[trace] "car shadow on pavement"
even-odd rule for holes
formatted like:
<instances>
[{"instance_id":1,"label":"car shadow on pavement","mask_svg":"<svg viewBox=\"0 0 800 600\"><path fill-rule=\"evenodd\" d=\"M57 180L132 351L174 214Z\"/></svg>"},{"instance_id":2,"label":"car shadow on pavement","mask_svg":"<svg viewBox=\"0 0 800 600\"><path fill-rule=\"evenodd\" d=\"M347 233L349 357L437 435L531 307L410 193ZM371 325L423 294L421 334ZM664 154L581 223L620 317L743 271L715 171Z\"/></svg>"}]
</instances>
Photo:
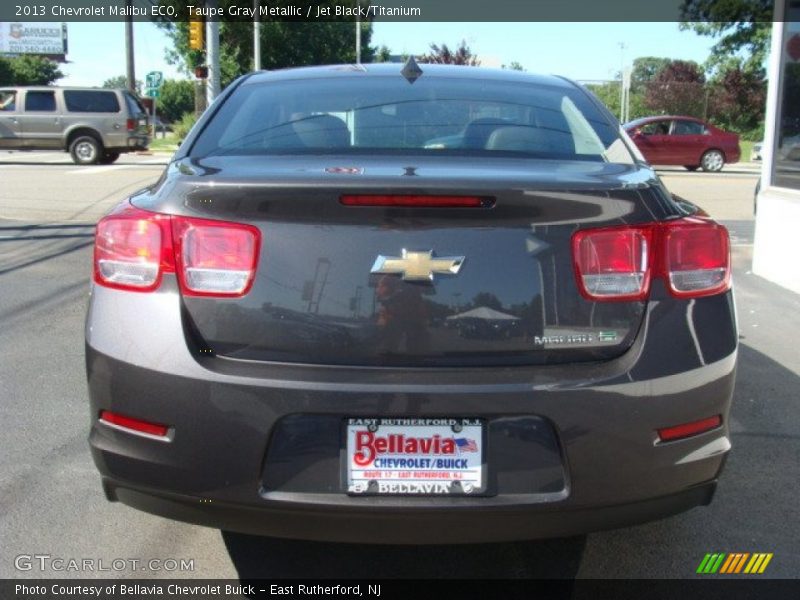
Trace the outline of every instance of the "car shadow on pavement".
<instances>
[{"instance_id":1,"label":"car shadow on pavement","mask_svg":"<svg viewBox=\"0 0 800 600\"><path fill-rule=\"evenodd\" d=\"M228 532L222 532L223 540L242 582L260 579L298 578L307 579L323 578L334 579L350 578L359 579L394 578L448 579L493 578L513 579L540 578L575 579L586 541L586 536L539 541L489 544L444 545L377 545L312 542L262 537Z\"/></svg>"},{"instance_id":2,"label":"car shadow on pavement","mask_svg":"<svg viewBox=\"0 0 800 600\"><path fill-rule=\"evenodd\" d=\"M800 571L800 519L797 520L798 460L800 452L800 411L796 410L800 381L796 358L791 364L759 351L743 342L740 346L736 386L729 420L732 448L723 471L712 503L669 518L629 528L594 533L588 537L580 568L580 578L649 579L704 578L695 572L705 554L711 552L767 552L775 554L762 578L797 578ZM783 319L790 329L796 317L778 313L774 317Z\"/></svg>"}]
</instances>

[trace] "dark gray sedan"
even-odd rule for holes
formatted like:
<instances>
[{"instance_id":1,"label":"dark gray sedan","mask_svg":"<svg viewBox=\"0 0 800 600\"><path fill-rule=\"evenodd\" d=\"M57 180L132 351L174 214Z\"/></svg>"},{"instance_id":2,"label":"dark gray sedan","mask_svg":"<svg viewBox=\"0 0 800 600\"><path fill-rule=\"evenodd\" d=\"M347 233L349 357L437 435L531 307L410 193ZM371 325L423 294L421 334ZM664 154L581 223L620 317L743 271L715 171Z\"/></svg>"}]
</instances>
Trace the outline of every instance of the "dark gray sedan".
<instances>
[{"instance_id":1,"label":"dark gray sedan","mask_svg":"<svg viewBox=\"0 0 800 600\"><path fill-rule=\"evenodd\" d=\"M92 293L86 331L92 450L108 498L155 514L229 530L295 538L380 543L435 543L509 540L575 534L659 518L710 502L729 447L728 426L737 348L727 230L686 204L673 199L607 110L583 88L561 78L483 69L411 64L322 67L250 74L231 84L198 122L156 184L122 201L97 227Z\"/></svg>"}]
</instances>

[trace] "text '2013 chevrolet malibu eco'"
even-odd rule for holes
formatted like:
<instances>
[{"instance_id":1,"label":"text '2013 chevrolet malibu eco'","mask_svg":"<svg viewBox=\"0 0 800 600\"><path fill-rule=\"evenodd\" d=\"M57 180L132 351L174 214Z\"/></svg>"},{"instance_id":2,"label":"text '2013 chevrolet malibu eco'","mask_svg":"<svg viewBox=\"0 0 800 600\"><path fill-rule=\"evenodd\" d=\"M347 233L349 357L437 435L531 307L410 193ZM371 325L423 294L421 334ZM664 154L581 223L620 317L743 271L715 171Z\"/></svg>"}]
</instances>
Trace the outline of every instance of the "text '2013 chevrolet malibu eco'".
<instances>
[{"instance_id":1,"label":"text '2013 chevrolet malibu eco'","mask_svg":"<svg viewBox=\"0 0 800 600\"><path fill-rule=\"evenodd\" d=\"M253 73L232 83L199 120L156 183L124 200L97 225L92 292L86 326L86 354L91 413L90 444L107 499L167 517L234 531L292 538L371 543L458 543L565 536L648 521L709 503L730 446L727 423L735 375L737 340L727 231L694 206L672 197L606 109L588 91L560 77L452 66L347 65Z\"/></svg>"}]
</instances>

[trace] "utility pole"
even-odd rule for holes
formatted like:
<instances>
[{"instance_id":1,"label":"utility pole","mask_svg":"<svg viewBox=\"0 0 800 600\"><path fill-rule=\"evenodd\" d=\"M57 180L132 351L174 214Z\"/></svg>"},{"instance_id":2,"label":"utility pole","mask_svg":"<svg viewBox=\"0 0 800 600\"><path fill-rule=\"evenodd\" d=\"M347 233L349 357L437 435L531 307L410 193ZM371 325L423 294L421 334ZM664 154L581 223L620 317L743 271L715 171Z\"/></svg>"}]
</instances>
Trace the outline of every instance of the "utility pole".
<instances>
[{"instance_id":1,"label":"utility pole","mask_svg":"<svg viewBox=\"0 0 800 600\"><path fill-rule=\"evenodd\" d=\"M357 12L356 17L356 64L361 64L361 25L360 16ZM358 1L356 8L360 8Z\"/></svg>"},{"instance_id":2,"label":"utility pole","mask_svg":"<svg viewBox=\"0 0 800 600\"><path fill-rule=\"evenodd\" d=\"M621 88L620 93L620 121L624 122L625 93L624 84L624 50L626 47L625 43L619 41L618 45L620 48L620 84Z\"/></svg>"},{"instance_id":3,"label":"utility pole","mask_svg":"<svg viewBox=\"0 0 800 600\"><path fill-rule=\"evenodd\" d=\"M261 49L260 32L259 7L259 0L254 0L254 21L253 34L254 56L254 70L257 71L261 70Z\"/></svg>"},{"instance_id":4,"label":"utility pole","mask_svg":"<svg viewBox=\"0 0 800 600\"><path fill-rule=\"evenodd\" d=\"M207 89L207 103L210 105L220 92L219 36L219 21L215 18L208 18L206 25L206 43L208 72ZM206 6L210 8L217 8L217 0L207 0Z\"/></svg>"},{"instance_id":5,"label":"utility pole","mask_svg":"<svg viewBox=\"0 0 800 600\"><path fill-rule=\"evenodd\" d=\"M136 87L134 59L133 21L130 8L132 4L132 0L126 0L126 5L128 8L128 16L126 16L125 27L126 61L126 71L127 87L132 93L136 94Z\"/></svg>"}]
</instances>

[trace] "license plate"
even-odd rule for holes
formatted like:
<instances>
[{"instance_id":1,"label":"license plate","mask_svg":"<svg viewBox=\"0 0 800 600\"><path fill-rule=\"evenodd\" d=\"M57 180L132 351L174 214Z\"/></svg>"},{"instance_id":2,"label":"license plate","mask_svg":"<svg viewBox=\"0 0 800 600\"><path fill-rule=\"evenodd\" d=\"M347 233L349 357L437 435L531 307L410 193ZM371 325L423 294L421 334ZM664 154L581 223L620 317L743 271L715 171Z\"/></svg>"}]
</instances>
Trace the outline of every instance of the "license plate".
<instances>
[{"instance_id":1,"label":"license plate","mask_svg":"<svg viewBox=\"0 0 800 600\"><path fill-rule=\"evenodd\" d=\"M347 422L347 492L356 495L469 495L484 492L485 467L483 462L484 428L480 419L444 418L418 419L396 418L350 418Z\"/></svg>"}]
</instances>

